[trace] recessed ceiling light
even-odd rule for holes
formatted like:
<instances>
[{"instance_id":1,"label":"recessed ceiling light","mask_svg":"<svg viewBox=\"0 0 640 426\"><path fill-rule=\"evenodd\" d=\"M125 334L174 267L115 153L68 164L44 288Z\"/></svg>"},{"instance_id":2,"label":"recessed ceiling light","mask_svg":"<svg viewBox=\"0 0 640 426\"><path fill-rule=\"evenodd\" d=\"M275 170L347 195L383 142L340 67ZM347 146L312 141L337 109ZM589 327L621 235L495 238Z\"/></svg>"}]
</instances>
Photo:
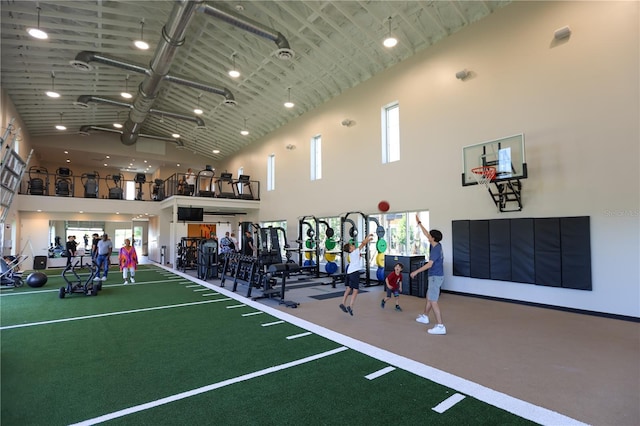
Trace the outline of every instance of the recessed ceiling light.
<instances>
[{"instance_id":1,"label":"recessed ceiling light","mask_svg":"<svg viewBox=\"0 0 640 426\"><path fill-rule=\"evenodd\" d=\"M66 162L69 163L72 161L69 159L67 159Z\"/></svg>"},{"instance_id":2,"label":"recessed ceiling light","mask_svg":"<svg viewBox=\"0 0 640 426\"><path fill-rule=\"evenodd\" d=\"M66 154L70 153L69 152L65 150L64 153Z\"/></svg>"},{"instance_id":3,"label":"recessed ceiling light","mask_svg":"<svg viewBox=\"0 0 640 426\"><path fill-rule=\"evenodd\" d=\"M216 149L215 148L212 152L214 153L212 154L219 154L220 152L220 150Z\"/></svg>"},{"instance_id":4,"label":"recessed ceiling light","mask_svg":"<svg viewBox=\"0 0 640 426\"><path fill-rule=\"evenodd\" d=\"M110 156L108 155L105 156L107 157L105 158L110 159Z\"/></svg>"}]
</instances>

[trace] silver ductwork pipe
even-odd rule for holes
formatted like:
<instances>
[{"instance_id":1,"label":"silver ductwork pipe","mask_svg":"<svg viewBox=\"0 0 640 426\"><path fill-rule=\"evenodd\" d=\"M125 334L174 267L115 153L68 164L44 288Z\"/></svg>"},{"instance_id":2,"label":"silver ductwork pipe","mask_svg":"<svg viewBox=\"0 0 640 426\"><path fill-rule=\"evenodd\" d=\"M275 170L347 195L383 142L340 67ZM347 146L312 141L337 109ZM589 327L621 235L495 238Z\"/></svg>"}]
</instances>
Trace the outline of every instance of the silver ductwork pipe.
<instances>
[{"instance_id":1,"label":"silver ductwork pipe","mask_svg":"<svg viewBox=\"0 0 640 426\"><path fill-rule=\"evenodd\" d=\"M101 103L124 108L131 109L133 104L107 98L90 95L82 95L77 98L76 104L88 105L90 102ZM204 120L198 116L185 115L173 112L160 110L151 108L149 111L150 114L186 121L193 122L199 127L206 127Z\"/></svg>"},{"instance_id":2,"label":"silver ductwork pipe","mask_svg":"<svg viewBox=\"0 0 640 426\"><path fill-rule=\"evenodd\" d=\"M92 130L114 133L122 134L124 131L112 128L99 126L89 125L85 125L80 128L79 131L80 134L87 135ZM171 142L175 143L179 146L185 146L180 139L170 137L140 133L138 136L143 138Z\"/></svg>"},{"instance_id":3,"label":"silver ductwork pipe","mask_svg":"<svg viewBox=\"0 0 640 426\"><path fill-rule=\"evenodd\" d=\"M294 55L287 40L282 34L259 23L231 12L208 5L203 4L203 0L176 0L168 21L162 29L162 36L148 69L143 67L89 51L80 52L70 64L77 69L87 71L92 69L90 62L95 61L134 72L140 73L146 76L138 88L138 93L132 105L126 104L131 110L120 139L124 145L134 145L139 135L141 127L149 113L163 114L177 119L177 115L152 110L152 106L159 92L160 85L163 80L192 87L201 90L219 94L225 97L225 104L232 105L236 104L234 97L228 89L220 89L167 74L178 48L184 44L184 36L187 28L195 12L198 11L222 20L234 26L275 42L278 47L276 54L279 59L291 59ZM200 127L204 127L204 123L199 117L189 118L196 121Z\"/></svg>"},{"instance_id":4,"label":"silver ductwork pipe","mask_svg":"<svg viewBox=\"0 0 640 426\"><path fill-rule=\"evenodd\" d=\"M78 70L87 71L92 70L91 62L96 62L145 75L149 75L149 70L139 65L128 63L116 58L100 54L94 51L82 51L76 55L75 59L69 63ZM167 74L164 78L165 81L197 89L202 91L217 94L225 97L224 104L236 105L235 99L232 93L226 88L221 88L209 85L204 83L192 81L182 77Z\"/></svg>"},{"instance_id":5,"label":"silver ductwork pipe","mask_svg":"<svg viewBox=\"0 0 640 426\"><path fill-rule=\"evenodd\" d=\"M257 22L227 10L223 10L209 4L204 4L198 10L201 12L224 21L236 27L252 33L259 36L275 42L278 47L276 54L278 58L285 60L292 59L294 54L286 38L280 33Z\"/></svg>"},{"instance_id":6,"label":"silver ductwork pipe","mask_svg":"<svg viewBox=\"0 0 640 426\"><path fill-rule=\"evenodd\" d=\"M156 99L159 92L160 84L167 74L178 48L184 44L184 36L188 25L197 9L201 5L202 0L196 1L181 1L175 3L170 17L162 30L162 36L150 64L149 72L138 88L138 94L133 103L133 107L123 127L123 133L121 137L121 142L126 145L131 145L135 144L143 123Z\"/></svg>"}]
</instances>

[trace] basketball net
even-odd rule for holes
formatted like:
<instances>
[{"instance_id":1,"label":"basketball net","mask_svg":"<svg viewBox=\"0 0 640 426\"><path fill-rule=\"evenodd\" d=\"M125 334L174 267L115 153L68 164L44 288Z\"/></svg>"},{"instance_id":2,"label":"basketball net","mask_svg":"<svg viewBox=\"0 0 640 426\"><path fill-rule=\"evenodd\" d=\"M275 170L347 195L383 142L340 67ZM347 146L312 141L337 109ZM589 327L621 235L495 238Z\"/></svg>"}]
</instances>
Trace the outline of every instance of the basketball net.
<instances>
[{"instance_id":1,"label":"basketball net","mask_svg":"<svg viewBox=\"0 0 640 426\"><path fill-rule=\"evenodd\" d=\"M496 175L496 168L493 166L482 166L471 169L473 175L481 190L483 185L488 191L490 188L490 183L495 179Z\"/></svg>"}]
</instances>

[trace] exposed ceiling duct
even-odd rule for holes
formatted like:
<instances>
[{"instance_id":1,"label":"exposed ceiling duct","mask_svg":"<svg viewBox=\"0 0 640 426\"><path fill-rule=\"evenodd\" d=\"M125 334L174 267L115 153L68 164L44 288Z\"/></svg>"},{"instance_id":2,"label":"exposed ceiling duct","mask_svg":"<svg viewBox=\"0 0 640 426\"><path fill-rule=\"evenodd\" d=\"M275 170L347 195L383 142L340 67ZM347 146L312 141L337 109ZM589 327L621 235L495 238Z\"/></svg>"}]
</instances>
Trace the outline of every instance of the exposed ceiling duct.
<instances>
[{"instance_id":1,"label":"exposed ceiling duct","mask_svg":"<svg viewBox=\"0 0 640 426\"><path fill-rule=\"evenodd\" d=\"M122 130L106 127L91 125L85 125L79 129L78 133L82 135L89 135L91 130L114 133L122 134L124 132ZM141 133L137 136L144 138L176 143L179 147L183 147L184 145L181 139L156 135L152 135Z\"/></svg>"},{"instance_id":2,"label":"exposed ceiling duct","mask_svg":"<svg viewBox=\"0 0 640 426\"><path fill-rule=\"evenodd\" d=\"M218 8L208 4L200 6L199 11L224 21L236 27L247 31L264 38L274 41L278 47L276 55L279 59L288 60L294 58L294 51L291 49L287 40L281 33L267 27L257 22L241 16L229 11Z\"/></svg>"},{"instance_id":3,"label":"exposed ceiling duct","mask_svg":"<svg viewBox=\"0 0 640 426\"><path fill-rule=\"evenodd\" d=\"M83 71L92 71L91 62L96 62L133 72L146 75L149 75L149 70L142 66L135 64L126 62L120 59L101 54L93 51L82 51L77 54L74 60L69 62L75 69ZM225 98L224 103L228 105L235 105L236 103L234 96L227 88L219 88L214 86L199 82L192 81L184 78L168 74L163 77L166 81L186 86L207 92L221 95Z\"/></svg>"},{"instance_id":4,"label":"exposed ceiling duct","mask_svg":"<svg viewBox=\"0 0 640 426\"><path fill-rule=\"evenodd\" d=\"M129 103L107 98L91 95L83 95L78 97L77 101L73 104L85 106L92 102L105 104L125 108L130 109L134 106ZM204 121L201 117L181 114L173 112L160 110L151 108L148 112L151 114L185 121L194 122L197 126L202 128L206 126Z\"/></svg>"},{"instance_id":5,"label":"exposed ceiling duct","mask_svg":"<svg viewBox=\"0 0 640 426\"><path fill-rule=\"evenodd\" d=\"M135 144L143 123L150 112L160 90L160 84L164 80L223 95L225 99L225 104L236 105L234 97L227 89L220 89L175 76L169 76L169 70L178 48L184 44L186 30L195 12L199 11L222 20L239 28L268 39L274 41L278 47L275 55L281 59L291 59L294 55L285 37L280 33L254 21L209 5L205 5L202 0L194 1L179 1L174 4L173 9L167 22L162 29L161 37L148 69L137 65L89 51L80 52L70 64L77 69L87 71L91 69L90 62L95 61L134 72L145 74L145 78L138 87L138 95L131 106L129 116L124 125L121 137L122 144L131 145ZM204 127L204 123L197 125Z\"/></svg>"}]
</instances>

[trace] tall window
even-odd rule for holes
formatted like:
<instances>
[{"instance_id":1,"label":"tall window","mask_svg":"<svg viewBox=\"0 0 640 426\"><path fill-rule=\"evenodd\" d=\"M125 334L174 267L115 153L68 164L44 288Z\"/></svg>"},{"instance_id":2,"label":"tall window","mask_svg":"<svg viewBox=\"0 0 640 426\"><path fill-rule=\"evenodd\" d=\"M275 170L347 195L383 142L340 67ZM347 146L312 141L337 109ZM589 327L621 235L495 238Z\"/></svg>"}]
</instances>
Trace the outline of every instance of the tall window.
<instances>
[{"instance_id":1,"label":"tall window","mask_svg":"<svg viewBox=\"0 0 640 426\"><path fill-rule=\"evenodd\" d=\"M321 144L322 140L320 135L316 135L311 139L310 162L310 176L311 180L318 180L322 178L322 159Z\"/></svg>"},{"instance_id":2,"label":"tall window","mask_svg":"<svg viewBox=\"0 0 640 426\"><path fill-rule=\"evenodd\" d=\"M382 163L388 163L400 160L400 145L399 122L399 104L396 102L382 108Z\"/></svg>"},{"instance_id":3,"label":"tall window","mask_svg":"<svg viewBox=\"0 0 640 426\"><path fill-rule=\"evenodd\" d=\"M273 191L275 188L275 154L271 154L268 158L267 167L267 191Z\"/></svg>"}]
</instances>

